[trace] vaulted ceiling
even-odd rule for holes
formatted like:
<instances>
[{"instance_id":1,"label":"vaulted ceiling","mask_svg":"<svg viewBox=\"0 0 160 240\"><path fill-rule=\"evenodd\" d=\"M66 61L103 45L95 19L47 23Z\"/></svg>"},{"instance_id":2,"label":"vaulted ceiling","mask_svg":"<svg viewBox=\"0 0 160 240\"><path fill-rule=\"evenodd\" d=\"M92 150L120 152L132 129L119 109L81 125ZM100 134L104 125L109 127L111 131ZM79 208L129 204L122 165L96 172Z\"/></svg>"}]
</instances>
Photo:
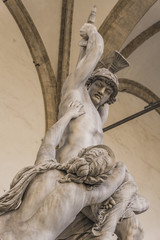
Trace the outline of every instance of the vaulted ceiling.
<instances>
[{"instance_id":1,"label":"vaulted ceiling","mask_svg":"<svg viewBox=\"0 0 160 240\"><path fill-rule=\"evenodd\" d=\"M42 0L3 0L4 3L17 23L29 48L36 69L38 74L42 89L45 106L46 120L46 128L56 121L57 103L59 102L61 85L69 73L74 69L78 56L79 49L78 44L80 39L79 34L79 29L87 20L93 5L97 5L97 14L96 25L104 40L104 52L101 61L105 64L108 55L114 50L118 50L127 58L130 63L130 67L125 69L118 73L120 84L120 91L125 91L138 97L150 104L159 100L160 92L159 75L160 77L160 49L159 45L160 39L160 20L159 16L160 8L160 0L108 0L92 0L88 1L84 0L61 0L63 1L49 0L44 1ZM156 111L160 112L158 107Z\"/></svg>"}]
</instances>

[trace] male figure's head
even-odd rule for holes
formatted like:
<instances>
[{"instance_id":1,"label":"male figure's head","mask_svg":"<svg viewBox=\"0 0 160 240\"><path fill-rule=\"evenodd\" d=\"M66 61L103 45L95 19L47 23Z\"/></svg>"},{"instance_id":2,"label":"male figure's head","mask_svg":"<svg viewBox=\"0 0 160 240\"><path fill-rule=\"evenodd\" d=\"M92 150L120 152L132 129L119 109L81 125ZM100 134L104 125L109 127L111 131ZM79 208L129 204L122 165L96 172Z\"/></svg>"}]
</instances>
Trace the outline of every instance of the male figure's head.
<instances>
[{"instance_id":1,"label":"male figure's head","mask_svg":"<svg viewBox=\"0 0 160 240\"><path fill-rule=\"evenodd\" d=\"M118 81L117 77L106 68L100 68L93 72L93 73L87 82L87 86L89 94L93 103L97 109L101 106L102 106L106 103L111 104L115 102L116 100L116 98L115 98L118 92Z\"/></svg>"}]
</instances>

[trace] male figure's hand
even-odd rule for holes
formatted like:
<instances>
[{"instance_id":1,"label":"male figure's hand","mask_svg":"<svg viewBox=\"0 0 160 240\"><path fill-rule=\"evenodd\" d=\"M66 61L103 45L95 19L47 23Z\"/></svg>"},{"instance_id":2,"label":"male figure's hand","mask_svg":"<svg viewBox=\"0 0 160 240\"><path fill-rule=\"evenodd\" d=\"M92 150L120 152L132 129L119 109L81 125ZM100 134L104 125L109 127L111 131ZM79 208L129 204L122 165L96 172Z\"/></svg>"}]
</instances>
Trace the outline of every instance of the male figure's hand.
<instances>
[{"instance_id":1,"label":"male figure's hand","mask_svg":"<svg viewBox=\"0 0 160 240\"><path fill-rule=\"evenodd\" d=\"M90 38L91 33L96 32L97 32L97 28L92 24L88 23L86 23L81 27L80 31L80 35L82 38L80 42L79 41L79 46L84 47L86 47L88 42L89 36Z\"/></svg>"},{"instance_id":2,"label":"male figure's hand","mask_svg":"<svg viewBox=\"0 0 160 240\"><path fill-rule=\"evenodd\" d=\"M97 32L97 29L95 25L88 23L86 23L81 27L80 32L80 36L86 40L88 40L89 37L91 33L96 32Z\"/></svg>"}]
</instances>

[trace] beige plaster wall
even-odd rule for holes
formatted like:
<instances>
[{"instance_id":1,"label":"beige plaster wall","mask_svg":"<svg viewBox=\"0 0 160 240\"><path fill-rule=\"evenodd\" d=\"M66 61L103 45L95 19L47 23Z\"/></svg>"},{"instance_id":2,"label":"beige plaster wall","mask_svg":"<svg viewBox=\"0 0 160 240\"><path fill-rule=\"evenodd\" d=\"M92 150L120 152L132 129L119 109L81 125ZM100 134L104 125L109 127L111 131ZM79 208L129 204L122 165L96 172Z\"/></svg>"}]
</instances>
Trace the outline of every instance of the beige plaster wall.
<instances>
[{"instance_id":1,"label":"beige plaster wall","mask_svg":"<svg viewBox=\"0 0 160 240\"><path fill-rule=\"evenodd\" d=\"M160 63L158 59L160 55L160 47L156 45L160 40L160 32L158 32L158 33L154 35L146 41L131 54L127 59L131 66L121 71L118 75L121 78L126 78L134 80L140 83L151 90L154 93L158 96L160 96L160 83L159 79L160 73Z\"/></svg>"},{"instance_id":2,"label":"beige plaster wall","mask_svg":"<svg viewBox=\"0 0 160 240\"><path fill-rule=\"evenodd\" d=\"M30 165L34 162L39 145L44 134L45 125L43 101L41 89L38 77L29 51L17 25L6 7L1 0L0 3L0 79L0 152L0 196L4 190L8 189L10 183L16 172L25 166Z\"/></svg>"},{"instance_id":3,"label":"beige plaster wall","mask_svg":"<svg viewBox=\"0 0 160 240\"><path fill-rule=\"evenodd\" d=\"M148 88L154 93L158 96L160 97L160 84L159 80L160 72L160 63L159 59L160 53L160 49L159 45L160 39L160 32L158 32L155 34L147 40L134 51L127 59L130 63L130 67L126 68L118 73L119 78L126 78L134 80ZM160 8L160 0L158 0L149 10L144 16L138 23L133 30L129 35L125 42L122 46L120 50L122 50L122 49L142 32L144 31L160 20L160 14L159 16Z\"/></svg>"},{"instance_id":4,"label":"beige plaster wall","mask_svg":"<svg viewBox=\"0 0 160 240\"><path fill-rule=\"evenodd\" d=\"M160 233L159 229L160 221L159 217L160 215L160 187L159 183L160 179L160 134L160 116L155 110L140 117L122 125L110 130L105 133L105 143L111 147L114 151L116 155L118 161L123 161L127 166L129 170L135 179L138 185L139 189L139 193L146 197L150 202L150 209L146 212L139 216L138 216L141 222L145 232L145 240L151 240L149 239L160 240ZM138 98L132 95L125 93L120 93L117 102L112 106L111 104L109 117L107 125L109 125L122 119L139 111L143 109L147 104Z\"/></svg>"},{"instance_id":5,"label":"beige plaster wall","mask_svg":"<svg viewBox=\"0 0 160 240\"><path fill-rule=\"evenodd\" d=\"M22 0L23 3L31 17L38 31L39 32L45 46L51 62L55 75L57 74L57 69L59 45L60 26L61 18L61 12L62 0L54 1L56 0L46 0L48 1L40 0Z\"/></svg>"},{"instance_id":6,"label":"beige plaster wall","mask_svg":"<svg viewBox=\"0 0 160 240\"><path fill-rule=\"evenodd\" d=\"M71 49L70 72L72 72L76 65L76 62L78 58L79 54L79 49L78 44L81 38L79 35L79 31L80 29L87 20L91 11L92 8L95 4L97 7L96 20L95 25L97 28L98 29L105 19L106 17L118 1L119 0L90 0L88 1L84 0L78 1L80 0L75 0L74 3L73 21L72 26L72 30Z\"/></svg>"}]
</instances>

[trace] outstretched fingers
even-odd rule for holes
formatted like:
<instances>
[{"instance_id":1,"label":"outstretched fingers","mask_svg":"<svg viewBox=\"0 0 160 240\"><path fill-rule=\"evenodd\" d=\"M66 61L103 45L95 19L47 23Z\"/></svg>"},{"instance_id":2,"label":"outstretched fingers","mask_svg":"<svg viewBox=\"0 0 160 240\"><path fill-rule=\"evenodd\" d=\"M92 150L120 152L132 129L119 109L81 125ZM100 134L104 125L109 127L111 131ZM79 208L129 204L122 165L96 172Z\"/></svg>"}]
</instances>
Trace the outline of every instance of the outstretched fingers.
<instances>
[{"instance_id":1,"label":"outstretched fingers","mask_svg":"<svg viewBox=\"0 0 160 240\"><path fill-rule=\"evenodd\" d=\"M68 111L72 114L72 118L76 118L84 114L85 113L84 108L84 106L78 101L71 101L68 105Z\"/></svg>"}]
</instances>

